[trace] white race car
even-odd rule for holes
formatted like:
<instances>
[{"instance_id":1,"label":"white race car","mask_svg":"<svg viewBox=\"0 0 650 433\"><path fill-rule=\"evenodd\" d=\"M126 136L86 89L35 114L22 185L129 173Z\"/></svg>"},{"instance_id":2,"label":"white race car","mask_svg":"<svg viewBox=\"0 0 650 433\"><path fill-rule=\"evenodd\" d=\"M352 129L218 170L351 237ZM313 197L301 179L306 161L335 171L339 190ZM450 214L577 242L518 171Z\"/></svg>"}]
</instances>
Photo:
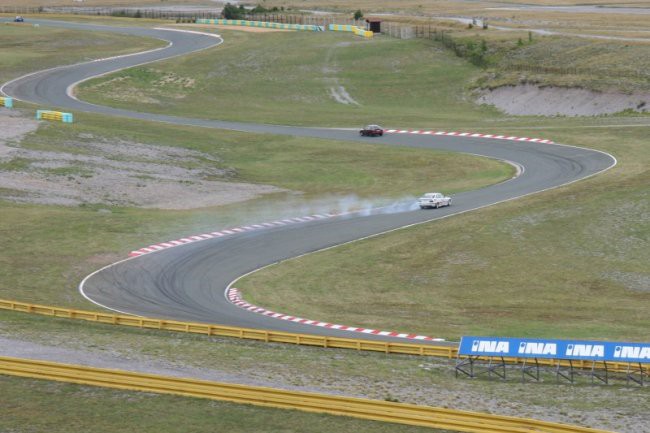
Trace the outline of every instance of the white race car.
<instances>
[{"instance_id":1,"label":"white race car","mask_svg":"<svg viewBox=\"0 0 650 433\"><path fill-rule=\"evenodd\" d=\"M442 193L436 192L431 193L427 193L418 199L418 203L421 209L432 208L438 208L442 206L450 206L452 202L451 198L443 195Z\"/></svg>"}]
</instances>

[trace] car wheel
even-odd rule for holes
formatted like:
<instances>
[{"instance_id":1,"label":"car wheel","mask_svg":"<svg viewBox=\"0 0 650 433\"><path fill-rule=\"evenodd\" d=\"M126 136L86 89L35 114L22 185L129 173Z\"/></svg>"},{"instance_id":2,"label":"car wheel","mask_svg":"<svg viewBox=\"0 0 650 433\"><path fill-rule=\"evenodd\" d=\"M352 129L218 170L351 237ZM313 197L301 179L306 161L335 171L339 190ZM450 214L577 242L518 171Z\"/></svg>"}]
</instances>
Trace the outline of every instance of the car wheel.
<instances>
[{"instance_id":1,"label":"car wheel","mask_svg":"<svg viewBox=\"0 0 650 433\"><path fill-rule=\"evenodd\" d=\"M435 203L434 208L437 209L439 208L439 203Z\"/></svg>"}]
</instances>

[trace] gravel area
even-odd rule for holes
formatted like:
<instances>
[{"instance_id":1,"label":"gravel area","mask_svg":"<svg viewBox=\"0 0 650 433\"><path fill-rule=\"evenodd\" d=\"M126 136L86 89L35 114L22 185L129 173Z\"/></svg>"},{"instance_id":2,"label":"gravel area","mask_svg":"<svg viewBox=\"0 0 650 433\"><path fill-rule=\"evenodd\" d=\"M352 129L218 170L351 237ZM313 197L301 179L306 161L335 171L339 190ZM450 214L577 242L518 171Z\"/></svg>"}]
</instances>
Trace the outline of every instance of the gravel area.
<instances>
[{"instance_id":1,"label":"gravel area","mask_svg":"<svg viewBox=\"0 0 650 433\"><path fill-rule=\"evenodd\" d=\"M57 144L56 150L33 150L22 147L20 143L24 136L37 130L40 122L22 117L15 112L3 109L0 113L0 198L16 202L42 204L75 206L83 204L98 204L165 209L187 209L221 205L253 199L261 195L284 191L273 186L233 182L227 180L234 174L227 169L219 168L222 162L214 156L188 149L131 142L81 133L72 141Z\"/></svg>"},{"instance_id":2,"label":"gravel area","mask_svg":"<svg viewBox=\"0 0 650 433\"><path fill-rule=\"evenodd\" d=\"M88 366L100 368L115 369L161 375L217 381L239 383L252 385L256 383L241 375L212 370L193 368L189 366L178 366L159 358L129 355L107 347L100 348L96 347L84 351L58 346L50 346L8 338L0 337L0 356L22 358Z\"/></svg>"},{"instance_id":3,"label":"gravel area","mask_svg":"<svg viewBox=\"0 0 650 433\"><path fill-rule=\"evenodd\" d=\"M489 104L510 115L572 116L593 116L616 113L628 110L639 112L648 112L650 108L650 93L630 94L615 92L596 92L581 88L539 87L528 83L515 86L505 86L490 90L482 91L477 100L477 104Z\"/></svg>"}]
</instances>

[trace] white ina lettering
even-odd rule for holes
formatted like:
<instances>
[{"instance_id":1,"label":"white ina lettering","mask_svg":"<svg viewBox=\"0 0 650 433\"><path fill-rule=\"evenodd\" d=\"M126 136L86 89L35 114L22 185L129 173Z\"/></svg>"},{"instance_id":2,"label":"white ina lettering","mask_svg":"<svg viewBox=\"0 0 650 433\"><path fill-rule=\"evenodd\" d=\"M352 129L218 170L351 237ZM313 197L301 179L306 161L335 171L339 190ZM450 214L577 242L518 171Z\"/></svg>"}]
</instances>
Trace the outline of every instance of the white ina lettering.
<instances>
[{"instance_id":1,"label":"white ina lettering","mask_svg":"<svg viewBox=\"0 0 650 433\"><path fill-rule=\"evenodd\" d=\"M472 346L472 352L491 353L509 353L509 342L504 341L484 340L474 340Z\"/></svg>"},{"instance_id":2,"label":"white ina lettering","mask_svg":"<svg viewBox=\"0 0 650 433\"><path fill-rule=\"evenodd\" d=\"M557 346L555 343L531 342L527 342L525 343L521 342L518 351L519 354L544 355L556 355L557 351Z\"/></svg>"},{"instance_id":3,"label":"white ina lettering","mask_svg":"<svg viewBox=\"0 0 650 433\"><path fill-rule=\"evenodd\" d=\"M637 360L650 359L650 347L630 346L616 346L614 354L614 358L624 358L633 359Z\"/></svg>"},{"instance_id":4,"label":"white ina lettering","mask_svg":"<svg viewBox=\"0 0 650 433\"><path fill-rule=\"evenodd\" d=\"M575 344L573 345L567 345L566 356L581 357L604 357L604 345Z\"/></svg>"}]
</instances>

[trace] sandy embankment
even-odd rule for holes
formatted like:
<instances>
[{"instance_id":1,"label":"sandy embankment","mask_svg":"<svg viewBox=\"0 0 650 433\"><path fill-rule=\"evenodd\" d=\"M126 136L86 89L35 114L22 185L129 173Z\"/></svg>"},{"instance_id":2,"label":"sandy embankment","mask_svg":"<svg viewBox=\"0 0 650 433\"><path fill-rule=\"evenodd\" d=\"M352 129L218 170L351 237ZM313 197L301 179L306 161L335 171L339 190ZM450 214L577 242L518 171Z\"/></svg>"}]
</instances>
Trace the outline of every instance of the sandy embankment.
<instances>
[{"instance_id":1,"label":"sandy embankment","mask_svg":"<svg viewBox=\"0 0 650 433\"><path fill-rule=\"evenodd\" d=\"M505 86L490 90L481 91L476 103L493 105L500 110L510 115L573 116L593 116L611 114L629 110L640 112L650 112L650 93L627 94L619 92L597 92L581 88L541 87L529 84L522 84L515 86Z\"/></svg>"}]
</instances>

